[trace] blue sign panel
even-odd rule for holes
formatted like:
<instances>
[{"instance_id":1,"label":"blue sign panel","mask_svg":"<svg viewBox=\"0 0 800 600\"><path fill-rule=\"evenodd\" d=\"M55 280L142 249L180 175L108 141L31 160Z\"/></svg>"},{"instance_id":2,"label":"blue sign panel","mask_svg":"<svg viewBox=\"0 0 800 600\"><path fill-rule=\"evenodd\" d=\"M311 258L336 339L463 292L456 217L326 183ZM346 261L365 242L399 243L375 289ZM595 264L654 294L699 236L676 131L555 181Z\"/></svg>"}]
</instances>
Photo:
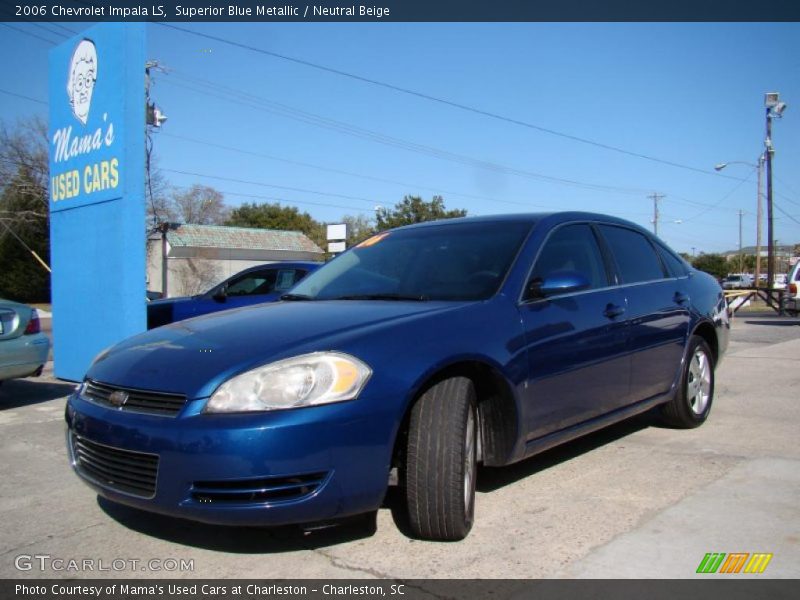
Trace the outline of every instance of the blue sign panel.
<instances>
[{"instance_id":1,"label":"blue sign panel","mask_svg":"<svg viewBox=\"0 0 800 600\"><path fill-rule=\"evenodd\" d=\"M106 347L146 328L145 284L145 213L144 194L145 162L145 47L144 24L101 23L53 49L50 56L49 91L50 196L54 371L58 378L80 381L94 356Z\"/></svg>"}]
</instances>

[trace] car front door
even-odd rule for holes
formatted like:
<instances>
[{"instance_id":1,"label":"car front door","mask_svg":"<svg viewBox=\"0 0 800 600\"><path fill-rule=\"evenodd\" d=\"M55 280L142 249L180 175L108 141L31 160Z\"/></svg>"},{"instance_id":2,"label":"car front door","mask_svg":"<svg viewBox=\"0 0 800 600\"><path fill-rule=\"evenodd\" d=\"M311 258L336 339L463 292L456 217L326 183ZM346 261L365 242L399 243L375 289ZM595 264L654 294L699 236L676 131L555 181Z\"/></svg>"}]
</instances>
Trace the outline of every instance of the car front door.
<instances>
[{"instance_id":1,"label":"car front door","mask_svg":"<svg viewBox=\"0 0 800 600\"><path fill-rule=\"evenodd\" d=\"M626 352L625 330L626 310L624 295L610 282L609 265L604 261L593 227L585 223L566 224L552 232L543 245L534 263L520 310L525 333L529 378L524 390L524 418L528 441L576 424L606 412L629 393L630 360ZM582 289L540 296L535 289L544 282L581 276L587 285Z\"/></svg>"}]
</instances>

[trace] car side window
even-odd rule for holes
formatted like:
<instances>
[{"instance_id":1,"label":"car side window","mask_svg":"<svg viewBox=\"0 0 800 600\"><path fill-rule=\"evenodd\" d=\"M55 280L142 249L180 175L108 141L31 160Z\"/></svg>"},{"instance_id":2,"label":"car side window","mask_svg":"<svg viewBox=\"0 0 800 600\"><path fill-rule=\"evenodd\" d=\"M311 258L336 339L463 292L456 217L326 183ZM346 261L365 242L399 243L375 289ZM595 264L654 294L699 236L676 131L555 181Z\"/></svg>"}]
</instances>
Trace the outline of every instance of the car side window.
<instances>
[{"instance_id":1,"label":"car side window","mask_svg":"<svg viewBox=\"0 0 800 600\"><path fill-rule=\"evenodd\" d=\"M558 228L546 241L534 264L531 276L531 281L538 279L542 281L551 276L567 272L577 272L588 280L592 289L608 286L608 280L606 271L595 235L590 226L586 224L574 224Z\"/></svg>"},{"instance_id":2,"label":"car side window","mask_svg":"<svg viewBox=\"0 0 800 600\"><path fill-rule=\"evenodd\" d=\"M230 283L227 287L227 296L240 296L268 294L274 290L277 273L275 269L270 269L253 272L246 274Z\"/></svg>"},{"instance_id":3,"label":"car side window","mask_svg":"<svg viewBox=\"0 0 800 600\"><path fill-rule=\"evenodd\" d=\"M599 228L615 259L623 283L627 284L664 279L666 275L660 259L649 240L641 233L622 227L607 225L600 225Z\"/></svg>"},{"instance_id":4,"label":"car side window","mask_svg":"<svg viewBox=\"0 0 800 600\"><path fill-rule=\"evenodd\" d=\"M275 288L275 291L285 291L289 289L306 274L306 270L294 269L280 269L277 273Z\"/></svg>"},{"instance_id":5,"label":"car side window","mask_svg":"<svg viewBox=\"0 0 800 600\"><path fill-rule=\"evenodd\" d=\"M686 267L682 260L669 250L661 245L657 245L657 248L668 270L672 276L677 278L685 276L687 273Z\"/></svg>"}]
</instances>

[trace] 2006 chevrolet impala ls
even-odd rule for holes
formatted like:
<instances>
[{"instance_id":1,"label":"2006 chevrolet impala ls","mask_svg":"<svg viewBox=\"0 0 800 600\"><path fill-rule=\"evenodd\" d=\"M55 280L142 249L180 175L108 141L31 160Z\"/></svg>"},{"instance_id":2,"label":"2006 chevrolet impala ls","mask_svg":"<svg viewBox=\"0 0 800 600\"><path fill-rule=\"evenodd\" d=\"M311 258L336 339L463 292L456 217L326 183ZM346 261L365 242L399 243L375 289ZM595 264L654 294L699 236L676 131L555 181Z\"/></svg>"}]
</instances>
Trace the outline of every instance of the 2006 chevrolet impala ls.
<instances>
[{"instance_id":1,"label":"2006 chevrolet impala ls","mask_svg":"<svg viewBox=\"0 0 800 600\"><path fill-rule=\"evenodd\" d=\"M382 503L391 475L403 489L413 532L424 539L449 540L465 538L473 523L476 465L502 466L656 406L667 423L684 429L701 425L709 415L714 391L714 370L728 344L729 322L722 292L714 278L693 269L658 239L632 223L586 212L470 218L426 223L377 234L308 276L278 303L232 310L160 327L119 343L99 355L67 405L68 447L74 470L99 493L113 501L152 511L211 523L267 525L324 521L376 510Z\"/></svg>"}]
</instances>

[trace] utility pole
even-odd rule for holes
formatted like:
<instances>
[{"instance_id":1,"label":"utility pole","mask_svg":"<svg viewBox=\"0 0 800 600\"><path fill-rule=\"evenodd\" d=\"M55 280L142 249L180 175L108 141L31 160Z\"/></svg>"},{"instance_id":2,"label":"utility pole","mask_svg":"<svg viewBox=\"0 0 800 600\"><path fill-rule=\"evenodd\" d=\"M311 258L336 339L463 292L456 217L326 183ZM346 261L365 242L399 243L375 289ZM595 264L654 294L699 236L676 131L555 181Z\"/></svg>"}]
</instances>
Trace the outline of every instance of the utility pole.
<instances>
[{"instance_id":1,"label":"utility pole","mask_svg":"<svg viewBox=\"0 0 800 600\"><path fill-rule=\"evenodd\" d=\"M666 196L655 192L647 197L652 199L654 203L654 218L653 216L654 233L657 237L658 233L659 211L658 202Z\"/></svg>"},{"instance_id":2,"label":"utility pole","mask_svg":"<svg viewBox=\"0 0 800 600\"><path fill-rule=\"evenodd\" d=\"M767 242L768 246L767 285L767 290L772 290L774 282L774 239L773 216L772 164L772 157L774 153L771 137L772 121L771 108L767 106L766 113L766 138L765 140L766 152L767 220Z\"/></svg>"},{"instance_id":3,"label":"utility pole","mask_svg":"<svg viewBox=\"0 0 800 600\"><path fill-rule=\"evenodd\" d=\"M766 121L766 140L765 138L767 204L768 266L768 277L767 288L770 292L774 286L775 264L775 249L773 219L772 161L774 153L774 148L771 137L772 125L772 119L776 117L780 119L787 106L785 102L780 102L778 92L765 93ZM770 304L773 299L770 293Z\"/></svg>"},{"instance_id":4,"label":"utility pole","mask_svg":"<svg viewBox=\"0 0 800 600\"><path fill-rule=\"evenodd\" d=\"M744 267L743 262L744 258L742 250L743 248L742 219L743 220L744 211L740 209L738 212L739 218L739 268L740 266L739 272L742 273L744 272Z\"/></svg>"},{"instance_id":5,"label":"utility pole","mask_svg":"<svg viewBox=\"0 0 800 600\"><path fill-rule=\"evenodd\" d=\"M168 246L167 233L171 227L170 222L161 222L157 225L157 229L161 234L161 268L162 284L161 286L162 298L168 298Z\"/></svg>"},{"instance_id":6,"label":"utility pole","mask_svg":"<svg viewBox=\"0 0 800 600\"><path fill-rule=\"evenodd\" d=\"M757 224L756 247L755 270L755 288L759 287L760 282L761 264L760 259L762 243L763 214L762 203L762 184L765 156L763 152L758 158L757 167L757 173L758 177L757 184Z\"/></svg>"}]
</instances>

